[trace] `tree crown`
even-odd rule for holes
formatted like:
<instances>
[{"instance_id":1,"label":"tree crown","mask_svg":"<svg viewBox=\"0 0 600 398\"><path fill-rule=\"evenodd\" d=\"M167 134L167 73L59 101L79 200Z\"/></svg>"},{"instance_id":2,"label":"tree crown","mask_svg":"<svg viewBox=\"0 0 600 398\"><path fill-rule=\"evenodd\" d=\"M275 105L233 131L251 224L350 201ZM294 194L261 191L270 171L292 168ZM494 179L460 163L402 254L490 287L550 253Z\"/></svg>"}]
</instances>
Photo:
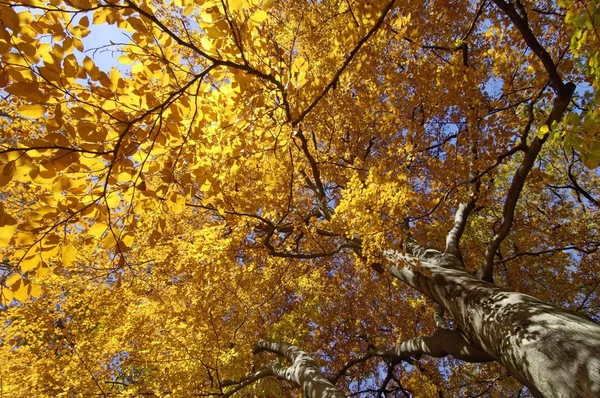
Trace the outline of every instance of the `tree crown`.
<instances>
[{"instance_id":1,"label":"tree crown","mask_svg":"<svg viewBox=\"0 0 600 398\"><path fill-rule=\"evenodd\" d=\"M353 356L435 330L433 305L418 292L380 273L385 249L403 252L412 240L444 250L447 234L456 225L463 263L497 284L579 312L598 320L598 166L600 147L598 134L600 70L597 2L469 1L289 1L11 0L0 2L0 85L3 95L0 135L0 245L4 259L0 269L3 331L0 346L3 393L19 395L23 385L41 394L229 394L243 375L268 358L251 354L258 339L284 340L306 349L332 376ZM404 364L389 374L387 362L364 362L339 379L338 386L350 392L377 390L383 383L415 395L441 390L460 395L482 391L481 385L500 396L520 387L498 365L471 365L449 359ZM118 33L118 41L92 42L88 36L103 25ZM287 386L265 378L249 389L287 393ZM458 204L468 204L469 224L454 223ZM530 170L518 174L530 158Z\"/></svg>"}]
</instances>

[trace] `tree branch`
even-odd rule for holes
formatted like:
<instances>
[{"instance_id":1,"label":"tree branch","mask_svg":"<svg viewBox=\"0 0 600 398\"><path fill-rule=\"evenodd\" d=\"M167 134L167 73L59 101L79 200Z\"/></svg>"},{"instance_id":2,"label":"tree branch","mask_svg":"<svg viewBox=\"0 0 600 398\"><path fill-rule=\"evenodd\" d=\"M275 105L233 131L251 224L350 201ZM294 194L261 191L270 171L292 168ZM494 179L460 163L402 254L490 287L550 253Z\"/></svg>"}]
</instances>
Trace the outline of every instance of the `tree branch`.
<instances>
[{"instance_id":1,"label":"tree branch","mask_svg":"<svg viewBox=\"0 0 600 398\"><path fill-rule=\"evenodd\" d=\"M424 45L420 47L424 49L439 50L448 52L452 52L461 51L462 55L463 66L467 67L469 66L468 61L468 44L464 42L457 46L451 47L435 45Z\"/></svg>"},{"instance_id":2,"label":"tree branch","mask_svg":"<svg viewBox=\"0 0 600 398\"><path fill-rule=\"evenodd\" d=\"M387 352L378 350L372 350L361 356L352 359L345 363L341 369L334 375L329 378L329 379L333 384L337 384L340 378L344 376L347 371L352 367L358 364L365 362L371 358L386 358Z\"/></svg>"},{"instance_id":3,"label":"tree branch","mask_svg":"<svg viewBox=\"0 0 600 398\"><path fill-rule=\"evenodd\" d=\"M281 82L276 79L276 77L252 67L246 63L242 64L238 64L232 61L217 58L210 55L191 42L187 42L174 32L168 28L152 13L140 7L130 0L125 0L129 7L120 6L120 8L130 8L136 11L141 15L159 27L164 32L170 36L176 43L188 49L213 63L213 66L224 66L243 71L249 74L269 82L275 86L282 95L282 102L286 113L286 117L288 121L292 120L291 110L287 98L287 91ZM116 5L111 5L108 7L116 8ZM244 59L243 52L239 55Z\"/></svg>"},{"instance_id":4,"label":"tree branch","mask_svg":"<svg viewBox=\"0 0 600 398\"><path fill-rule=\"evenodd\" d=\"M404 254L394 250L385 250L383 253L384 263L380 266L388 271L392 276L404 282L410 286L416 289L428 297L434 300L434 297L430 289L427 278L423 274L412 269L423 258L417 254L410 254L415 251L424 255L427 251L427 250L416 245L414 248L409 248L406 254ZM431 252L439 252L430 249Z\"/></svg>"},{"instance_id":5,"label":"tree branch","mask_svg":"<svg viewBox=\"0 0 600 398\"><path fill-rule=\"evenodd\" d=\"M232 389L221 395L227 398L231 396L242 389L255 382L261 379L266 377L275 375L274 368L274 364L269 364L268 366L241 378L238 380L225 380L220 383L220 387L223 388L234 386L236 387Z\"/></svg>"},{"instance_id":6,"label":"tree branch","mask_svg":"<svg viewBox=\"0 0 600 398\"><path fill-rule=\"evenodd\" d=\"M591 254L597 252L600 247L600 242L593 242L587 247L581 247L574 245L570 245L562 247L548 249L535 252L523 252L517 253L511 256L507 257L495 262L494 265L502 264L523 256L530 256L535 257L540 256L544 254L548 254L558 252L572 250L587 254Z\"/></svg>"},{"instance_id":7,"label":"tree branch","mask_svg":"<svg viewBox=\"0 0 600 398\"><path fill-rule=\"evenodd\" d=\"M402 360L408 357L419 357L423 355L439 358L451 355L455 358L461 360L474 363L493 361L495 358L470 342L462 332L455 330L437 329L435 333L431 336L418 337L402 342L392 350L395 360Z\"/></svg>"},{"instance_id":8,"label":"tree branch","mask_svg":"<svg viewBox=\"0 0 600 398\"><path fill-rule=\"evenodd\" d=\"M520 151L525 151L527 146L522 144L524 143L519 143L519 144L501 154L496 157L496 161L491 165L482 171L473 176L469 181L469 183L474 183L482 177L497 167L501 164L503 160L511 156Z\"/></svg>"},{"instance_id":9,"label":"tree branch","mask_svg":"<svg viewBox=\"0 0 600 398\"><path fill-rule=\"evenodd\" d=\"M278 342L261 340L256 343L254 350L254 354L266 351L274 353L285 358L293 364L290 367L273 369L275 374L280 378L299 385L302 389L305 397L316 397L343 398L344 396L329 380L322 375L316 362L308 354L297 347L284 342Z\"/></svg>"},{"instance_id":10,"label":"tree branch","mask_svg":"<svg viewBox=\"0 0 600 398\"><path fill-rule=\"evenodd\" d=\"M372 350L361 356L350 360L333 376L329 379L335 384L350 368L371 358L382 358L393 364L397 364L404 360L410 362L412 358L418 359L424 355L439 358L445 357L451 355L455 358L463 361L476 363L487 362L496 360L493 356L487 353L469 341L460 331L443 329L439 329L431 336L418 337L404 341L392 349L383 351L381 350Z\"/></svg>"},{"instance_id":11,"label":"tree branch","mask_svg":"<svg viewBox=\"0 0 600 398\"><path fill-rule=\"evenodd\" d=\"M475 207L475 200L471 200L470 202L460 204L456 212L454 225L446 237L446 242L445 253L451 254L459 258L462 257L460 252L459 243L465 229L469 214Z\"/></svg>"},{"instance_id":12,"label":"tree branch","mask_svg":"<svg viewBox=\"0 0 600 398\"><path fill-rule=\"evenodd\" d=\"M520 7L521 15L513 5L503 0L493 0L496 5L506 14L520 32L527 45L541 61L548 74L551 85L557 93L552 109L545 125L550 129L553 123L560 121L572 97L575 87L573 83L564 84L558 72L556 65L547 51L539 42L529 27L525 10ZM541 149L550 134L546 133L541 137L536 137L526 150L524 158L514 176L505 200L501 225L498 231L489 244L486 250L484 263L476 275L485 281L493 282L493 259L502 242L508 235L512 227L516 205L524 186L525 181ZM532 122L531 116L526 128L527 132Z\"/></svg>"},{"instance_id":13,"label":"tree branch","mask_svg":"<svg viewBox=\"0 0 600 398\"><path fill-rule=\"evenodd\" d=\"M462 38L463 41L467 39L474 30L475 27L477 22L483 11L487 2L487 0L482 0L475 15L469 28Z\"/></svg>"},{"instance_id":14,"label":"tree branch","mask_svg":"<svg viewBox=\"0 0 600 398\"><path fill-rule=\"evenodd\" d=\"M439 304L436 305L436 310L434 313L434 321L437 328L442 329L451 329L448 325L444 316L445 309L444 309L443 305Z\"/></svg>"},{"instance_id":15,"label":"tree branch","mask_svg":"<svg viewBox=\"0 0 600 398\"><path fill-rule=\"evenodd\" d=\"M319 201L322 202L326 201L324 186L321 180L320 173L317 163L315 159L310 152L308 146L308 142L305 136L303 135L302 130L298 130L294 135L299 138L301 142L301 149L308 161L311 168L314 180L314 185L312 188L314 189ZM309 184L313 181L308 180Z\"/></svg>"},{"instance_id":16,"label":"tree branch","mask_svg":"<svg viewBox=\"0 0 600 398\"><path fill-rule=\"evenodd\" d=\"M591 194L578 184L578 182L576 178L572 172L573 164L571 162L568 168L568 177L571 182L573 185L568 187L572 187L575 191L584 196L587 200L593 204L598 208L600 208L600 201L591 196Z\"/></svg>"},{"instance_id":17,"label":"tree branch","mask_svg":"<svg viewBox=\"0 0 600 398\"><path fill-rule=\"evenodd\" d=\"M501 225L498 231L486 249L484 263L481 268L477 273L478 277L488 282L493 283L493 259L502 242L508 235L512 227L514 217L515 209L526 180L543 145L549 135L547 132L544 136L535 138L525 153L524 159L516 171L505 200ZM558 122L566 110L575 88L574 83L569 83L564 86L568 88L568 91L563 91L557 96L550 114L545 124L550 128L554 122Z\"/></svg>"},{"instance_id":18,"label":"tree branch","mask_svg":"<svg viewBox=\"0 0 600 398\"><path fill-rule=\"evenodd\" d=\"M336 85L341 75L356 55L360 49L368 40L381 26L386 16L392 8L396 0L392 0L387 5L374 25L364 37L362 37L350 53L340 68L336 73L332 79L319 95L312 102L296 119L292 121L292 126L297 126L312 110L334 85Z\"/></svg>"},{"instance_id":19,"label":"tree branch","mask_svg":"<svg viewBox=\"0 0 600 398\"><path fill-rule=\"evenodd\" d=\"M539 42L529 26L525 10L519 7L523 15L520 14L512 3L501 0L492 0L509 18L521 34L526 44L541 61L549 77L551 85L559 95L564 97L569 94L568 88L564 85L556 66L551 56L543 46Z\"/></svg>"}]
</instances>

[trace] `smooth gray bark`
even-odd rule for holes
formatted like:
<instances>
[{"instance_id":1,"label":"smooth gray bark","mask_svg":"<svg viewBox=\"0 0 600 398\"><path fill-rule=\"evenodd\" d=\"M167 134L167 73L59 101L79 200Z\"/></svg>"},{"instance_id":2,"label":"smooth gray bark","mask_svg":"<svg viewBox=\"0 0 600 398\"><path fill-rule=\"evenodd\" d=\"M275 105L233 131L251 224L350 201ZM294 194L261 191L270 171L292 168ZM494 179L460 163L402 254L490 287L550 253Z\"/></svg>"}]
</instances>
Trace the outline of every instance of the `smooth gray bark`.
<instances>
[{"instance_id":1,"label":"smooth gray bark","mask_svg":"<svg viewBox=\"0 0 600 398\"><path fill-rule=\"evenodd\" d=\"M330 379L334 384L354 365L365 362L371 358L384 358L391 364L396 364L402 361L409 361L413 358L417 359L424 355L434 357L441 358L450 355L458 359L468 362L474 362L479 363L497 360L479 347L474 346L461 331L439 328L432 336L423 336L403 341L392 349L386 350L372 350L363 355L349 361Z\"/></svg>"},{"instance_id":2,"label":"smooth gray bark","mask_svg":"<svg viewBox=\"0 0 600 398\"><path fill-rule=\"evenodd\" d=\"M270 365L274 375L280 378L293 383L301 387L304 397L311 398L343 398L344 396L329 380L322 375L316 362L307 353L292 345L282 342L276 342L261 340L256 344L254 351L256 353L266 351L275 353L289 360L293 365L286 367L279 365Z\"/></svg>"},{"instance_id":3,"label":"smooth gray bark","mask_svg":"<svg viewBox=\"0 0 600 398\"><path fill-rule=\"evenodd\" d=\"M583 318L547 304L531 296L506 290L476 278L459 267L443 267L438 264L455 263L445 258L449 254L417 258L388 251L385 255L389 262L388 272L431 298L444 307L470 342L497 359L517 379L529 388L534 395L548 397L600 397L600 326Z\"/></svg>"},{"instance_id":4,"label":"smooth gray bark","mask_svg":"<svg viewBox=\"0 0 600 398\"><path fill-rule=\"evenodd\" d=\"M460 331L443 329L439 329L431 336L418 337L404 341L397 345L392 351L395 357L399 359L404 359L410 357L419 357L423 355L440 358L451 355L457 359L463 360L467 362L475 362L477 363L495 360L495 358L480 348L472 344L468 338Z\"/></svg>"}]
</instances>

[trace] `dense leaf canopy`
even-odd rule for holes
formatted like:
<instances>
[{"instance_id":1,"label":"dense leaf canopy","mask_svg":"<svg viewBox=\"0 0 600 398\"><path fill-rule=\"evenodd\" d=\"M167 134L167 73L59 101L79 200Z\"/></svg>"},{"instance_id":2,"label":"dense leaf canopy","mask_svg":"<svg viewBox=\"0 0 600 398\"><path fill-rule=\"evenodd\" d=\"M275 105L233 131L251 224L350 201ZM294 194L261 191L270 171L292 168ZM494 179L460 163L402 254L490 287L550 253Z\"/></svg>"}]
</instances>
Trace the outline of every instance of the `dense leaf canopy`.
<instances>
[{"instance_id":1,"label":"dense leaf canopy","mask_svg":"<svg viewBox=\"0 0 600 398\"><path fill-rule=\"evenodd\" d=\"M381 272L381 255L385 249L401 250L407 238L442 249L459 203L474 204L461 244L465 264L474 272L484 263L493 266L494 283L599 320L600 181L596 167L600 158L600 5L597 0L565 1L328 0L324 1L268 0L0 0L0 201L1 298L0 389L1 396L68 396L129 394L226 395L241 385L234 382L273 358L267 354L252 355L258 339L283 340L300 346L318 361L327 377L335 374L352 358L435 330L433 305L416 291ZM394 365L374 358L347 369L335 385L347 393L389 391L412 396L510 396L522 387L498 364L468 364L451 358L410 360ZM507 223L507 197L530 146L542 145ZM292 386L267 377L247 386L239 394L278 396L298 394ZM553 105L568 81L576 88L564 112L553 116Z\"/></svg>"}]
</instances>

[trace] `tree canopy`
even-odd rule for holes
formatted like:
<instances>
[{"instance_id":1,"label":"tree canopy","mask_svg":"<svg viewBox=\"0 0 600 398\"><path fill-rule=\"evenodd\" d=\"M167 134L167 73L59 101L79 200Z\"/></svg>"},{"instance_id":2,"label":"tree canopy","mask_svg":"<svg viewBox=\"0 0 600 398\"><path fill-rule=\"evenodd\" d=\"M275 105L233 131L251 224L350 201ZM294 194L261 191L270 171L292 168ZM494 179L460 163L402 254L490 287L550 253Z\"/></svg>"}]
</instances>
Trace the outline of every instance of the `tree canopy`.
<instances>
[{"instance_id":1,"label":"tree canopy","mask_svg":"<svg viewBox=\"0 0 600 398\"><path fill-rule=\"evenodd\" d=\"M407 253L412 242L455 254L472 274L501 288L527 294L596 322L600 321L599 215L600 199L600 4L597 0L559 1L259 0L0 0L0 248L3 258L0 268L0 396L156 395L161 396L296 396L295 386L259 372L273 359L267 341L281 341L301 348L317 362L319 371L344 393L366 396L512 396L523 387L499 362L469 363L455 355L438 360L413 351L393 359L381 353L416 337L443 333L459 324L440 313L434 300L390 273L386 253ZM90 38L95 31L115 33L110 39ZM409 260L404 267L428 274Z\"/></svg>"}]
</instances>

